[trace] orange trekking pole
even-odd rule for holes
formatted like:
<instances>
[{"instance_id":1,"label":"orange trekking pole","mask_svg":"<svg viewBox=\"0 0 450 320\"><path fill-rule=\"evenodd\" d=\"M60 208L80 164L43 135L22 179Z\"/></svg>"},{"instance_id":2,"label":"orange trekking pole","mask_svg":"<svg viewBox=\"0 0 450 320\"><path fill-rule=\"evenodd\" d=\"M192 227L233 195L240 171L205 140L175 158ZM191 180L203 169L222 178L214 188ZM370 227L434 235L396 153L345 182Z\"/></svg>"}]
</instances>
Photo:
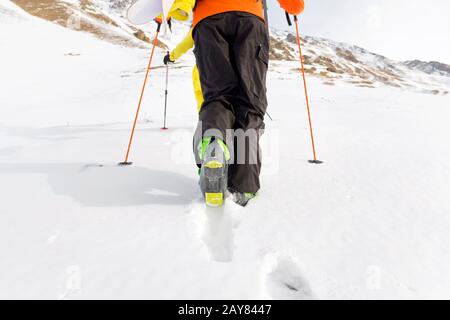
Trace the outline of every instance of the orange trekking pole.
<instances>
[{"instance_id":1,"label":"orange trekking pole","mask_svg":"<svg viewBox=\"0 0 450 320\"><path fill-rule=\"evenodd\" d=\"M303 57L301 46L300 36L299 32L298 21L297 15L294 15L294 19L295 23L296 31L297 42L299 50L300 59L302 75L303 79L304 89L306 101L307 111L311 138L313 155L313 160L309 160L308 162L315 164L319 164L323 163L323 162L317 159L316 152L314 137L312 123L310 107L308 92L307 87ZM286 14L288 19L288 22L290 22L289 16L287 12Z\"/></svg>"},{"instance_id":2,"label":"orange trekking pole","mask_svg":"<svg viewBox=\"0 0 450 320\"><path fill-rule=\"evenodd\" d=\"M146 87L148 76L150 71L153 58L157 42L161 27L162 23L161 21L155 19L158 25L156 34L153 42L152 49L147 69L142 89L138 104L138 105L134 121L125 158L125 160L124 161L119 163L120 166L125 166L130 165L133 163L128 161L131 147L138 118L143 98L144 92Z\"/></svg>"}]
</instances>

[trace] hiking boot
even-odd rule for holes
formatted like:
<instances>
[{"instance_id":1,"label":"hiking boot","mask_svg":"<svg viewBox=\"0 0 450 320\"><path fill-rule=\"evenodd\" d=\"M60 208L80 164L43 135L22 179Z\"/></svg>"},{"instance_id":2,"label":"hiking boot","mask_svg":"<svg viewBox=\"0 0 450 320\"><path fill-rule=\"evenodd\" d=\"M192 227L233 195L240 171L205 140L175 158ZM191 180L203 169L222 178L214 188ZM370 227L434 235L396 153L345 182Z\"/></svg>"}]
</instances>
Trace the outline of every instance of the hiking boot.
<instances>
[{"instance_id":1,"label":"hiking boot","mask_svg":"<svg viewBox=\"0 0 450 320\"><path fill-rule=\"evenodd\" d=\"M204 138L199 147L199 154L202 161L200 172L200 188L205 198L206 205L213 207L219 207L223 205L225 194L227 189L228 171L228 165L230 157L228 149L222 140L211 138Z\"/></svg>"}]
</instances>

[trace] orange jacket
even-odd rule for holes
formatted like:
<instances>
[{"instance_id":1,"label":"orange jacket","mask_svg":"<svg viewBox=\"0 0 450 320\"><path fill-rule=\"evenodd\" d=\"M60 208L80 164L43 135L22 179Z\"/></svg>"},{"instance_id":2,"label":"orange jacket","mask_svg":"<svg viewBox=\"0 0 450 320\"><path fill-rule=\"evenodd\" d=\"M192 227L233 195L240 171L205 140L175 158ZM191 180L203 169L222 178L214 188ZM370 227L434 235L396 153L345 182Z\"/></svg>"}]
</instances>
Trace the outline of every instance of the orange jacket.
<instances>
[{"instance_id":1,"label":"orange jacket","mask_svg":"<svg viewBox=\"0 0 450 320\"><path fill-rule=\"evenodd\" d=\"M226 12L234 11L238 11L250 13L264 19L263 0L197 0L197 4L194 11L193 20L193 29L201 21L206 18L214 15Z\"/></svg>"}]
</instances>

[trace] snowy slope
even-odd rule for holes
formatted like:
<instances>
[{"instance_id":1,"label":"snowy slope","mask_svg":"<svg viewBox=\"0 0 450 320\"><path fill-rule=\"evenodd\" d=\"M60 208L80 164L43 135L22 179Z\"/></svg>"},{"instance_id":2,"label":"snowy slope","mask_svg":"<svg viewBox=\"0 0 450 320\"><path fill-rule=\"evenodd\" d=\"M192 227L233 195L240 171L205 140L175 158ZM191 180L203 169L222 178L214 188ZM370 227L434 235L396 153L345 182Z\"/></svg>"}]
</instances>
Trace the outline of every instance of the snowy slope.
<instances>
[{"instance_id":1,"label":"snowy slope","mask_svg":"<svg viewBox=\"0 0 450 320\"><path fill-rule=\"evenodd\" d=\"M273 69L269 76L269 110L274 121L268 120L264 143L263 189L257 199L243 210L229 201L222 210L206 210L201 203L191 152L191 138L196 120L195 102L190 83L192 57L170 69L168 124L171 130L161 132L164 96L164 68L160 68L163 50L157 51L131 156L134 166L124 168L115 166L123 158L149 52L110 44L85 33L75 32L28 15L8 1L0 3L0 53L0 200L0 298L88 299L97 298L173 298L256 299L449 298L450 240L450 197L449 96L417 94L386 87L361 89L337 80L334 86L323 85L321 78L309 78L319 158L325 163L317 167L307 162L311 153L300 79L296 73L281 74Z\"/></svg>"}]
</instances>

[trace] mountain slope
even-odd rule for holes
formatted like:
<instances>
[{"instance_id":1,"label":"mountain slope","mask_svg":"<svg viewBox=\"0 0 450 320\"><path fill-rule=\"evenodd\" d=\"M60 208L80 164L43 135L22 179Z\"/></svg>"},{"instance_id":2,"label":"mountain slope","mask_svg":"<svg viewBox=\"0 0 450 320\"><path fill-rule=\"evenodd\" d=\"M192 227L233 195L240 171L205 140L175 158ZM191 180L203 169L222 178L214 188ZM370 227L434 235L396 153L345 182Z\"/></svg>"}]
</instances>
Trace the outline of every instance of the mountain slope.
<instances>
[{"instance_id":1,"label":"mountain slope","mask_svg":"<svg viewBox=\"0 0 450 320\"><path fill-rule=\"evenodd\" d=\"M306 36L302 38L304 49L304 57L308 74L326 79L326 84L332 84L337 80L343 80L359 87L372 87L383 85L411 90L425 93L442 94L448 94L450 87L450 77L445 73L432 72L422 73L429 64L424 64L421 69L411 63L398 62L377 54L372 53L362 48L326 39L316 38ZM299 56L296 38L293 34L285 31L272 30L272 38L273 52L272 57L276 60L296 60ZM450 69L449 65L439 64L440 70ZM274 62L276 66L281 64Z\"/></svg>"},{"instance_id":2,"label":"mountain slope","mask_svg":"<svg viewBox=\"0 0 450 320\"><path fill-rule=\"evenodd\" d=\"M450 90L450 66L441 63L433 62L428 63L416 61L398 62L355 46L345 44L326 39L307 37L302 38L305 51L305 62L308 74L322 79L326 85L334 85L336 81L344 81L359 87L373 88L382 85L400 88L422 93L441 94L447 94ZM91 33L100 38L120 45L145 48L147 46L136 39L142 40L148 43L154 35L154 27L145 26L144 31L128 23L122 14L131 1L125 0L111 0L107 2L95 0L43 0L38 2L27 0L14 0L15 3L33 15L52 21L66 27ZM287 72L298 72L298 50L295 36L290 32L271 30L271 48L270 57L273 62L272 69L283 74ZM173 39L180 40L187 32L190 25L175 23L173 36L161 37L158 46L164 49L173 48L176 43Z\"/></svg>"},{"instance_id":3,"label":"mountain slope","mask_svg":"<svg viewBox=\"0 0 450 320\"><path fill-rule=\"evenodd\" d=\"M40 18L50 21L71 29L90 33L101 39L120 45L134 47L145 48L143 41L148 43L150 40L143 31L127 22L118 12L119 7L111 5L104 1L94 0L42 0L38 1L24 0L13 0L14 3L29 13ZM159 43L159 47L166 48L163 44Z\"/></svg>"},{"instance_id":4,"label":"mountain slope","mask_svg":"<svg viewBox=\"0 0 450 320\"><path fill-rule=\"evenodd\" d=\"M405 65L412 69L416 69L432 75L437 75L441 76L450 77L450 66L439 62L434 61L426 62L418 60L411 60L413 61L408 61L404 62Z\"/></svg>"}]
</instances>

